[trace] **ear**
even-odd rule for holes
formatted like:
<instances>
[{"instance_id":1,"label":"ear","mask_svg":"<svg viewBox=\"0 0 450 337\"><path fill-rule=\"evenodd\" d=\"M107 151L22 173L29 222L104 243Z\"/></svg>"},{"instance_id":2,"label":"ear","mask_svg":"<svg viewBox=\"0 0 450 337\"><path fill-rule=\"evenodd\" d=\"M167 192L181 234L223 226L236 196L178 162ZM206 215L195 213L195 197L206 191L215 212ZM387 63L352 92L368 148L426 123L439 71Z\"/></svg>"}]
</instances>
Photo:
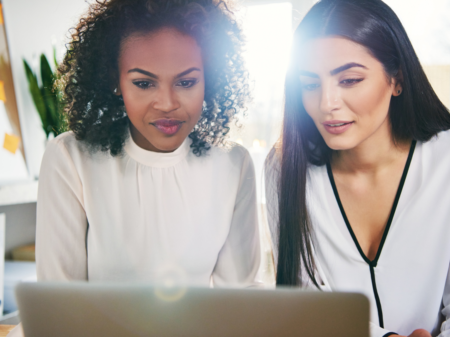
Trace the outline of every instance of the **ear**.
<instances>
[{"instance_id":1,"label":"ear","mask_svg":"<svg viewBox=\"0 0 450 337\"><path fill-rule=\"evenodd\" d=\"M393 78L392 79L393 88L392 95L394 96L400 96L403 90L403 77L402 72L403 71L399 70L397 75Z\"/></svg>"}]
</instances>

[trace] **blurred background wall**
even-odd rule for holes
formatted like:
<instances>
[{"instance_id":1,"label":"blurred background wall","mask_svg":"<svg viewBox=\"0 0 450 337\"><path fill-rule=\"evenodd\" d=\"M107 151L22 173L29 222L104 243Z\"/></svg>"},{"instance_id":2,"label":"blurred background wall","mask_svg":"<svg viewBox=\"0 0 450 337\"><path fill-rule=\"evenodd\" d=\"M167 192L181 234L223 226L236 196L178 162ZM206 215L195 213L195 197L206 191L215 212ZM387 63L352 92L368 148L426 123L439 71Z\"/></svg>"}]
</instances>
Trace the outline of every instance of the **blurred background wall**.
<instances>
[{"instance_id":1,"label":"blurred background wall","mask_svg":"<svg viewBox=\"0 0 450 337\"><path fill-rule=\"evenodd\" d=\"M255 99L244 122L245 126L243 132L235 132L233 138L247 147L256 149L271 147L278 135L282 108L280 104L282 99L284 71L289 50L291 33L301 19L313 4L315 0L239 0L241 7L240 16L248 38L247 57L255 92ZM87 8L88 2L84 0L2 0L10 57L18 108L21 124L25 155L29 174L32 179L38 176L41 159L45 148L45 135L42 129L40 120L29 93L22 61L23 57L38 71L39 54L45 53L50 60L53 56L53 48L56 48L58 61L62 59L65 50L64 45L68 38L68 30L75 25L79 17ZM401 19L410 37L424 67L436 91L446 105L450 106L450 0L385 0L391 6ZM256 154L254 160L259 161Z\"/></svg>"},{"instance_id":2,"label":"blurred background wall","mask_svg":"<svg viewBox=\"0 0 450 337\"><path fill-rule=\"evenodd\" d=\"M30 178L38 177L40 164L45 147L45 134L42 129L40 119L28 90L28 85L22 60L24 57L37 71L39 68L39 55L44 52L49 60L53 60L53 48L56 48L58 59L62 59L65 41L67 41L68 31L77 21L80 16L87 8L87 3L83 0L2 0L3 13L8 43L15 89L22 131L22 135Z\"/></svg>"}]
</instances>

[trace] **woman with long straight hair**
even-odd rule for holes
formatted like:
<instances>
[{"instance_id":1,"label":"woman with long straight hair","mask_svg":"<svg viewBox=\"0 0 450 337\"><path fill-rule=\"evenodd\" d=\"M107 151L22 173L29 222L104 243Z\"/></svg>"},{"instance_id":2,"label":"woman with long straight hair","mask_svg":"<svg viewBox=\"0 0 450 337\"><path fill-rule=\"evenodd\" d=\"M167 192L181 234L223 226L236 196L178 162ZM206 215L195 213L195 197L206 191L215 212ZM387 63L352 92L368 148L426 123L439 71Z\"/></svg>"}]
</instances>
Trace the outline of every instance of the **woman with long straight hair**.
<instances>
[{"instance_id":1,"label":"woman with long straight hair","mask_svg":"<svg viewBox=\"0 0 450 337\"><path fill-rule=\"evenodd\" d=\"M274 257L277 264L276 285L320 288L324 290L357 291L366 294L371 303L371 335L380 337L395 334L415 336L450 336L450 281L448 277L450 261L450 189L447 184L450 168L450 113L434 93L404 29L396 14L382 0L322 0L314 5L301 22L294 35L291 64L286 78L284 123L281 139L266 159L266 189L269 221L274 247Z\"/></svg>"}]
</instances>

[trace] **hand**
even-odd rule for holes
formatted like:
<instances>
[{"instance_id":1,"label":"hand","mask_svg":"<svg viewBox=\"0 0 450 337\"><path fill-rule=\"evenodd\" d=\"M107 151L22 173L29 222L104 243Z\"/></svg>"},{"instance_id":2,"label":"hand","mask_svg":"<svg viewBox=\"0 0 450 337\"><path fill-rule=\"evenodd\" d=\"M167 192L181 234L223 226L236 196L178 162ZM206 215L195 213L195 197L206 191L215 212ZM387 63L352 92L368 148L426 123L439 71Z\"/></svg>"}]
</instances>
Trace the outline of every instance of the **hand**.
<instances>
[{"instance_id":1,"label":"hand","mask_svg":"<svg viewBox=\"0 0 450 337\"><path fill-rule=\"evenodd\" d=\"M398 337L431 337L431 334L427 331L423 329L416 329L418 330L414 330L409 336L403 336L399 335Z\"/></svg>"}]
</instances>

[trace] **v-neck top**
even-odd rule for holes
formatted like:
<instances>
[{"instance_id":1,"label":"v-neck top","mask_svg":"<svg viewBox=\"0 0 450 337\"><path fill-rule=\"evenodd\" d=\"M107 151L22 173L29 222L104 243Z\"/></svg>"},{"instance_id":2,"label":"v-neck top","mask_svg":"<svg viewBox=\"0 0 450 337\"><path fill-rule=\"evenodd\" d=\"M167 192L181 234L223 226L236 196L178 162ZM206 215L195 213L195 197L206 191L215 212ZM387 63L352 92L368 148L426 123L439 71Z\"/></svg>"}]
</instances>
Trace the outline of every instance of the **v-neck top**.
<instances>
[{"instance_id":1,"label":"v-neck top","mask_svg":"<svg viewBox=\"0 0 450 337\"><path fill-rule=\"evenodd\" d=\"M433 336L450 336L450 277L448 280L450 260L450 189L447 182L450 176L450 131L440 133L427 143L417 142L392 221L376 263L371 266L361 254L343 217L328 174L326 165L308 167L307 190L307 206L314 233L313 237L314 253L317 266L317 275L323 290L360 292L367 296L371 305L371 320L370 329L372 337L389 336L392 332L408 336L413 330L421 328L430 331ZM278 208L276 190L279 173L279 163L276 156L271 156L274 160L266 162L266 193L268 220L273 243L275 262L278 255Z\"/></svg>"},{"instance_id":2,"label":"v-neck top","mask_svg":"<svg viewBox=\"0 0 450 337\"><path fill-rule=\"evenodd\" d=\"M104 152L90 152L70 131L49 142L42 162L38 192L36 246L38 280L134 281L156 283L171 281L197 286L232 286L243 287L253 285L259 265L260 256L255 177L252 161L247 150L238 144L228 150L214 147L201 157L195 156L190 149L191 141L188 137L173 153L157 153L142 149L128 136L122 155L114 157Z\"/></svg>"}]
</instances>

